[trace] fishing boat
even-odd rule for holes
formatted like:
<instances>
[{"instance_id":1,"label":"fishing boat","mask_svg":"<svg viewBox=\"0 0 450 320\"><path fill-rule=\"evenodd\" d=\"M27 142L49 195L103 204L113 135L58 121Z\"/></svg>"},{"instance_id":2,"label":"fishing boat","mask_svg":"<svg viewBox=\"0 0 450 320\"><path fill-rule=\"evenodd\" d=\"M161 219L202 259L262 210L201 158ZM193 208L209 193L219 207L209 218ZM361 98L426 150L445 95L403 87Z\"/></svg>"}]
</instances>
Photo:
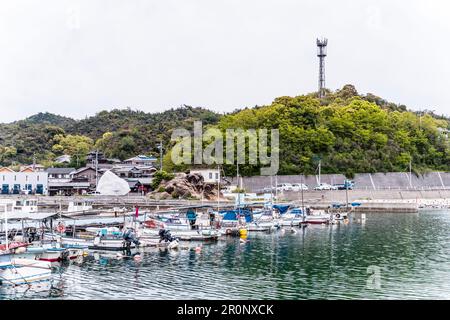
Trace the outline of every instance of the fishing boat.
<instances>
[{"instance_id":1,"label":"fishing boat","mask_svg":"<svg viewBox=\"0 0 450 320\"><path fill-rule=\"evenodd\" d=\"M239 236L242 230L247 228L245 221L241 215L239 214L239 210L224 210L219 212L219 216L221 216L221 219L218 223L218 230L222 236Z\"/></svg>"},{"instance_id":2,"label":"fishing boat","mask_svg":"<svg viewBox=\"0 0 450 320\"><path fill-rule=\"evenodd\" d=\"M280 226L279 221L275 220L271 210L260 210L253 212L248 209L241 209L241 212L245 215L246 223L247 228L249 232L270 232L276 229Z\"/></svg>"},{"instance_id":3,"label":"fishing boat","mask_svg":"<svg viewBox=\"0 0 450 320\"><path fill-rule=\"evenodd\" d=\"M306 215L304 221L304 223L311 224L329 224L333 219L333 215L324 211L325 210L312 210L310 207L306 208Z\"/></svg>"},{"instance_id":4,"label":"fishing boat","mask_svg":"<svg viewBox=\"0 0 450 320\"><path fill-rule=\"evenodd\" d=\"M278 205L274 205L274 208L278 209L280 214L281 220L281 225L284 227L293 227L301 225L304 219L303 218L303 213L302 209L298 208L293 208L289 210L289 206L284 206L282 207Z\"/></svg>"},{"instance_id":5,"label":"fishing boat","mask_svg":"<svg viewBox=\"0 0 450 320\"><path fill-rule=\"evenodd\" d=\"M247 221L248 230L253 231L270 232L277 229L281 228L281 219L278 218L276 214L273 210L271 205L266 204L264 208L251 211L250 215L251 219L246 217Z\"/></svg>"},{"instance_id":6,"label":"fishing boat","mask_svg":"<svg viewBox=\"0 0 450 320\"><path fill-rule=\"evenodd\" d=\"M39 281L48 280L51 276L51 263L46 261L40 261L32 259L21 259L16 256L15 252L20 249L26 248L28 244L21 242L10 243L8 237L8 213L12 212L12 208L5 204L1 206L1 210L4 214L3 217L5 224L5 244L0 244L0 284L5 285L14 285L27 284Z\"/></svg>"},{"instance_id":7,"label":"fishing boat","mask_svg":"<svg viewBox=\"0 0 450 320\"><path fill-rule=\"evenodd\" d=\"M5 285L14 285L29 284L35 282L47 280L51 277L52 268L50 262L31 259L25 259L17 258L12 254L9 254L0 256L0 284Z\"/></svg>"},{"instance_id":8,"label":"fishing boat","mask_svg":"<svg viewBox=\"0 0 450 320\"><path fill-rule=\"evenodd\" d=\"M139 242L135 237L132 239L127 239L125 233L119 230L120 229L115 227L101 228L96 228L92 227L90 228L86 228L86 232L79 232L77 236L72 236L53 234L45 234L45 240L55 240L60 243L62 247L70 250L74 254L69 254L70 259L74 259L86 248L93 250L122 251L136 248ZM128 235L130 238L131 234Z\"/></svg>"},{"instance_id":9,"label":"fishing boat","mask_svg":"<svg viewBox=\"0 0 450 320\"><path fill-rule=\"evenodd\" d=\"M34 213L38 212L38 200L36 199L0 199L0 206L7 208L9 214L18 213Z\"/></svg>"},{"instance_id":10,"label":"fishing boat","mask_svg":"<svg viewBox=\"0 0 450 320\"><path fill-rule=\"evenodd\" d=\"M140 234L140 238L151 237L159 237L159 229L165 229L170 231L173 237L187 241L216 241L220 235L219 232L210 226L208 227L197 223L197 215L193 210L188 210L187 214L180 213L177 215L172 215L167 217L161 216L151 217L142 224L143 228Z\"/></svg>"}]
</instances>

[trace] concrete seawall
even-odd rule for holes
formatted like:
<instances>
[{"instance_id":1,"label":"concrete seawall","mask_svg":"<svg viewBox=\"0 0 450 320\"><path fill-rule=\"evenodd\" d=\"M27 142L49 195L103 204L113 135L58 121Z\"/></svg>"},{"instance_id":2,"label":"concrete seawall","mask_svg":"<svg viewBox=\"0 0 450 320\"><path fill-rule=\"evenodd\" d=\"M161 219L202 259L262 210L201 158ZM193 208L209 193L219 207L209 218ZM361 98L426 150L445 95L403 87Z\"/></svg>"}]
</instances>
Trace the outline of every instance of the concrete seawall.
<instances>
[{"instance_id":1,"label":"concrete seawall","mask_svg":"<svg viewBox=\"0 0 450 320\"><path fill-rule=\"evenodd\" d=\"M398 200L438 199L450 199L450 190L373 190L348 190L348 197L350 202L365 200L374 200L398 202ZM346 202L346 190L331 190L329 191L305 191L303 194L305 201L312 202ZM291 201L301 201L301 192L284 192L279 194L280 199Z\"/></svg>"}]
</instances>

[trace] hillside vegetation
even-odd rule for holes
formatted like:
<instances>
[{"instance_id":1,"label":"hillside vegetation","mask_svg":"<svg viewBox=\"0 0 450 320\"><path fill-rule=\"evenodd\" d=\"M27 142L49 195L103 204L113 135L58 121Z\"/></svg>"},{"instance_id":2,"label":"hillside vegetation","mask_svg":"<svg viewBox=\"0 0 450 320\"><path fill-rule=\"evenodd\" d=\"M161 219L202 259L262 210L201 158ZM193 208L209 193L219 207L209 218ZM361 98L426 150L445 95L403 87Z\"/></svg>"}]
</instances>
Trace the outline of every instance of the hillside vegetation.
<instances>
[{"instance_id":1,"label":"hillside vegetation","mask_svg":"<svg viewBox=\"0 0 450 320\"><path fill-rule=\"evenodd\" d=\"M154 114L128 109L105 111L79 121L47 113L40 113L26 119L7 124L0 124L0 165L9 165L31 163L34 154L38 162L50 166L55 157L62 154L69 154L82 160L86 152L94 148L100 149L107 157L123 159L138 154L159 154L157 146L162 139L166 150L164 164L168 171L184 169L188 167L175 167L170 160L171 132L177 128L192 129L194 120L202 120L204 126L213 126L223 131L229 128L258 129L280 129L280 174L314 174L320 159L324 173L345 173L349 175L359 172L407 171L411 160L415 171L440 170L448 171L450 162L450 146L443 132L449 129L449 119L430 113L408 111L407 106L394 104L372 94L360 95L353 86L349 85L334 92L328 91L326 97L320 100L313 94L276 98L270 105L241 109L226 115L221 115L205 109L187 106ZM259 174L259 165L239 165L242 176ZM225 173L235 175L235 165L224 165ZM84 161L78 161L78 165L82 165Z\"/></svg>"}]
</instances>

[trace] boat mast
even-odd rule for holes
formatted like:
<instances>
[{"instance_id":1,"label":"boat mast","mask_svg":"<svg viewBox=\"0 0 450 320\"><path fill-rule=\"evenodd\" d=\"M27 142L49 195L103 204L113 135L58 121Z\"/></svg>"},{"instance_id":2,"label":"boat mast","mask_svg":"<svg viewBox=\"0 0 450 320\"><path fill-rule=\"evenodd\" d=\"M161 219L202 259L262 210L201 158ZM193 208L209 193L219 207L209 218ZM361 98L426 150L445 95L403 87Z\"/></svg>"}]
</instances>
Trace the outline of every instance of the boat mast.
<instances>
[{"instance_id":1,"label":"boat mast","mask_svg":"<svg viewBox=\"0 0 450 320\"><path fill-rule=\"evenodd\" d=\"M318 185L322 184L321 183L321 160L319 160L318 171Z\"/></svg>"},{"instance_id":2,"label":"boat mast","mask_svg":"<svg viewBox=\"0 0 450 320\"><path fill-rule=\"evenodd\" d=\"M220 168L221 167L217 166L218 175L217 184L217 210L219 214L220 204Z\"/></svg>"},{"instance_id":3,"label":"boat mast","mask_svg":"<svg viewBox=\"0 0 450 320\"><path fill-rule=\"evenodd\" d=\"M279 202L278 201L278 184L277 175L275 175L275 201ZM273 206L273 203L272 204Z\"/></svg>"},{"instance_id":4,"label":"boat mast","mask_svg":"<svg viewBox=\"0 0 450 320\"><path fill-rule=\"evenodd\" d=\"M301 199L302 209L302 213L303 217L305 217L305 213L304 200L304 187L303 189L304 181L304 175L302 175L301 182Z\"/></svg>"},{"instance_id":5,"label":"boat mast","mask_svg":"<svg viewBox=\"0 0 450 320\"><path fill-rule=\"evenodd\" d=\"M348 213L349 210L349 204L348 189L348 185L349 183L348 178L345 182L346 190L346 209Z\"/></svg>"},{"instance_id":6,"label":"boat mast","mask_svg":"<svg viewBox=\"0 0 450 320\"><path fill-rule=\"evenodd\" d=\"M5 212L4 210L5 214L5 233L6 243L5 241L6 247L6 251L10 250L9 249L9 245L8 232L8 226L7 209L7 205L4 206Z\"/></svg>"}]
</instances>

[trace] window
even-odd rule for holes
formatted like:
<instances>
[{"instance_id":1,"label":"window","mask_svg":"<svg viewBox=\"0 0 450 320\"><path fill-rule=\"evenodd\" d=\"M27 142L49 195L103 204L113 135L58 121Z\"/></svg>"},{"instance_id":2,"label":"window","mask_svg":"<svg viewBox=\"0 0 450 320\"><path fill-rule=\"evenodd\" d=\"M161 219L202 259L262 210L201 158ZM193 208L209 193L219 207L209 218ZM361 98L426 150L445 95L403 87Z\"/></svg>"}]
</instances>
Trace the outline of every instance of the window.
<instances>
[{"instance_id":1,"label":"window","mask_svg":"<svg viewBox=\"0 0 450 320\"><path fill-rule=\"evenodd\" d=\"M26 174L26 181L28 181L28 176Z\"/></svg>"},{"instance_id":2,"label":"window","mask_svg":"<svg viewBox=\"0 0 450 320\"><path fill-rule=\"evenodd\" d=\"M213 177L213 176L212 172L209 172L209 179L212 179Z\"/></svg>"},{"instance_id":3,"label":"window","mask_svg":"<svg viewBox=\"0 0 450 320\"><path fill-rule=\"evenodd\" d=\"M38 174L37 177L37 181L39 181L40 176Z\"/></svg>"},{"instance_id":4,"label":"window","mask_svg":"<svg viewBox=\"0 0 450 320\"><path fill-rule=\"evenodd\" d=\"M215 179L218 180L219 180L219 173L215 173Z\"/></svg>"},{"instance_id":5,"label":"window","mask_svg":"<svg viewBox=\"0 0 450 320\"><path fill-rule=\"evenodd\" d=\"M9 194L9 184L3 184L2 187L1 194Z\"/></svg>"}]
</instances>

